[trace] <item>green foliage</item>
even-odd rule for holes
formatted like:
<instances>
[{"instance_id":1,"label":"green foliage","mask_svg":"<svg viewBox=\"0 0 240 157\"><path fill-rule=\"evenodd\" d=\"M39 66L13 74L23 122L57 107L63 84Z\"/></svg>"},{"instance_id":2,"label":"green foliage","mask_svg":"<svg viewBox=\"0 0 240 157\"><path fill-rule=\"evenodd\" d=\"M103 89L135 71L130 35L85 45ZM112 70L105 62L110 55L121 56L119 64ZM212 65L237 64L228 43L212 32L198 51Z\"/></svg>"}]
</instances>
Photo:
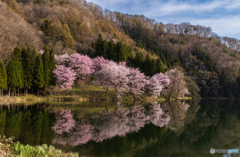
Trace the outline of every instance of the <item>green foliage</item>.
<instances>
[{"instance_id":1,"label":"green foliage","mask_svg":"<svg viewBox=\"0 0 240 157\"><path fill-rule=\"evenodd\" d=\"M42 31L45 31L43 32L47 31L51 23L52 22L47 19L45 19L41 25L40 27Z\"/></svg>"},{"instance_id":2,"label":"green foliage","mask_svg":"<svg viewBox=\"0 0 240 157\"><path fill-rule=\"evenodd\" d=\"M6 111L1 111L0 114L0 137L2 135L5 127L6 115L7 111L5 110Z\"/></svg>"},{"instance_id":3,"label":"green foliage","mask_svg":"<svg viewBox=\"0 0 240 157\"><path fill-rule=\"evenodd\" d=\"M0 90L7 90L7 74L3 60L0 60ZM0 94L1 96L1 92Z\"/></svg>"},{"instance_id":4,"label":"green foliage","mask_svg":"<svg viewBox=\"0 0 240 157\"><path fill-rule=\"evenodd\" d=\"M71 32L69 28L68 24L63 24L59 21L60 22L54 22L49 25L48 28L47 34L56 42L61 41L63 42L63 46L67 48L75 49L75 41L71 34Z\"/></svg>"},{"instance_id":5,"label":"green foliage","mask_svg":"<svg viewBox=\"0 0 240 157\"><path fill-rule=\"evenodd\" d=\"M237 55L236 57L236 52L235 52L232 54L229 55L236 59L238 59Z\"/></svg>"},{"instance_id":6,"label":"green foliage","mask_svg":"<svg viewBox=\"0 0 240 157\"><path fill-rule=\"evenodd\" d=\"M34 67L32 63L32 60L35 59L31 57L33 57L32 54L33 53L30 47L28 45L27 50L23 47L21 53L22 60L23 70L23 75L24 73L23 78L24 88L29 90L32 85L33 77L33 73Z\"/></svg>"},{"instance_id":7,"label":"green foliage","mask_svg":"<svg viewBox=\"0 0 240 157\"><path fill-rule=\"evenodd\" d=\"M44 90L45 90L50 86L51 72L51 65L49 55L48 49L49 48L45 47L45 50L42 56L43 70L43 74L44 86Z\"/></svg>"},{"instance_id":8,"label":"green foliage","mask_svg":"<svg viewBox=\"0 0 240 157\"><path fill-rule=\"evenodd\" d=\"M186 42L180 38L178 39L176 39L173 37L169 39L170 42L176 44L186 44Z\"/></svg>"},{"instance_id":9,"label":"green foliage","mask_svg":"<svg viewBox=\"0 0 240 157\"><path fill-rule=\"evenodd\" d=\"M199 59L206 65L207 69L208 70L212 72L215 71L217 74L218 72L218 71L216 63L214 63L210 55L205 52L199 48L196 49L196 50L191 53L194 55L196 55L198 59Z\"/></svg>"},{"instance_id":10,"label":"green foliage","mask_svg":"<svg viewBox=\"0 0 240 157\"><path fill-rule=\"evenodd\" d=\"M15 91L17 87L17 83L16 68L15 63L13 59L11 59L7 67L7 82L9 91Z\"/></svg>"},{"instance_id":11,"label":"green foliage","mask_svg":"<svg viewBox=\"0 0 240 157\"><path fill-rule=\"evenodd\" d=\"M128 46L119 41L116 43L115 43L112 41L108 42L105 40L103 40L101 35L100 34L98 40L94 43L92 45L93 49L94 47L95 52L94 56L102 56L106 59L109 59L118 62L125 61L130 57L132 56L131 51L132 51L131 47Z\"/></svg>"},{"instance_id":12,"label":"green foliage","mask_svg":"<svg viewBox=\"0 0 240 157\"><path fill-rule=\"evenodd\" d=\"M34 80L33 78L33 84L35 88L42 88L44 84L44 72L42 60L42 56L39 54L36 58L34 71L33 76Z\"/></svg>"},{"instance_id":13,"label":"green foliage","mask_svg":"<svg viewBox=\"0 0 240 157\"><path fill-rule=\"evenodd\" d=\"M223 48L224 53L228 53L227 47L225 45Z\"/></svg>"},{"instance_id":14,"label":"green foliage","mask_svg":"<svg viewBox=\"0 0 240 157\"><path fill-rule=\"evenodd\" d=\"M49 146L45 144L40 146L38 146L32 147L34 146L20 144L19 141L12 146L15 152L22 157L27 157L36 156L40 157L51 156L65 156L65 153L62 151L50 145L51 146ZM77 157L78 157L78 154L69 153L68 156Z\"/></svg>"}]
</instances>

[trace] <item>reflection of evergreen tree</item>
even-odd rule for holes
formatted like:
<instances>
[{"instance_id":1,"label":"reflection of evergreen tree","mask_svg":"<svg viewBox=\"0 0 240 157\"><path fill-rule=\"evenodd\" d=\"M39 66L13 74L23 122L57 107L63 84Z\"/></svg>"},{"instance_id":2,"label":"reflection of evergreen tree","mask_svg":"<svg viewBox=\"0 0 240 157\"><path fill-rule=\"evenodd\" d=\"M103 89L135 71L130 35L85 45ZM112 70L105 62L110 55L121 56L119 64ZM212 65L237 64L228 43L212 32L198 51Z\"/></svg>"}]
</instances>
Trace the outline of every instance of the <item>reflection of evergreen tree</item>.
<instances>
[{"instance_id":1,"label":"reflection of evergreen tree","mask_svg":"<svg viewBox=\"0 0 240 157\"><path fill-rule=\"evenodd\" d=\"M42 112L38 112L38 113L33 115L32 118L32 125L31 123L33 134L34 132L34 144L39 145L40 143L42 128L43 115Z\"/></svg>"},{"instance_id":2,"label":"reflection of evergreen tree","mask_svg":"<svg viewBox=\"0 0 240 157\"><path fill-rule=\"evenodd\" d=\"M52 118L53 119L48 112L44 111L43 113L42 126L41 137L41 141L39 142L46 144L51 144L51 142L53 138L53 132L51 128L52 124L53 126L53 122Z\"/></svg>"},{"instance_id":3,"label":"reflection of evergreen tree","mask_svg":"<svg viewBox=\"0 0 240 157\"><path fill-rule=\"evenodd\" d=\"M31 125L31 114L28 110L27 112L23 112L23 116L22 120L23 119L22 123L21 132L19 139L22 143L32 143L34 138Z\"/></svg>"},{"instance_id":4,"label":"reflection of evergreen tree","mask_svg":"<svg viewBox=\"0 0 240 157\"><path fill-rule=\"evenodd\" d=\"M23 118L22 120L23 116L23 112L19 111L15 111L14 109L7 114L7 115L4 133L7 137L11 137L14 136L15 138L19 138L19 137L21 133Z\"/></svg>"},{"instance_id":5,"label":"reflection of evergreen tree","mask_svg":"<svg viewBox=\"0 0 240 157\"><path fill-rule=\"evenodd\" d=\"M3 133L5 127L6 115L7 112L5 111L1 111L0 114L0 138Z\"/></svg>"}]
</instances>

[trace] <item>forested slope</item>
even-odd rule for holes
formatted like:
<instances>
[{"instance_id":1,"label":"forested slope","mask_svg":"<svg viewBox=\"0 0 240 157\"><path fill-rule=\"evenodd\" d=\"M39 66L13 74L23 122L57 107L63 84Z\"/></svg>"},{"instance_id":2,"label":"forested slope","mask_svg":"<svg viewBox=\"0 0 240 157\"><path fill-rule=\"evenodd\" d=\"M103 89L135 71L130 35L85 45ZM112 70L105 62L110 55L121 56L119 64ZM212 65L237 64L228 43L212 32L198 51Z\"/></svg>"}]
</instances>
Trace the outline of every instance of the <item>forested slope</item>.
<instances>
[{"instance_id":1,"label":"forested slope","mask_svg":"<svg viewBox=\"0 0 240 157\"><path fill-rule=\"evenodd\" d=\"M3 0L0 4L0 58L3 59L6 66L12 56L15 45L35 47L38 51L42 51L45 46L53 47L55 54L72 54L76 52L89 55L90 57L103 56L116 62L127 61L128 65L135 67L139 67L146 75L151 76L158 72L164 72L174 67L179 66L183 68L188 82L196 82L200 88L202 96L239 96L240 87L239 74L240 65L239 58L240 42L236 39L225 37L220 37L216 34L212 32L211 28L203 26L194 26L188 23L177 24L165 24L156 22L141 15L132 15L124 14L103 9L98 5L81 0Z\"/></svg>"}]
</instances>

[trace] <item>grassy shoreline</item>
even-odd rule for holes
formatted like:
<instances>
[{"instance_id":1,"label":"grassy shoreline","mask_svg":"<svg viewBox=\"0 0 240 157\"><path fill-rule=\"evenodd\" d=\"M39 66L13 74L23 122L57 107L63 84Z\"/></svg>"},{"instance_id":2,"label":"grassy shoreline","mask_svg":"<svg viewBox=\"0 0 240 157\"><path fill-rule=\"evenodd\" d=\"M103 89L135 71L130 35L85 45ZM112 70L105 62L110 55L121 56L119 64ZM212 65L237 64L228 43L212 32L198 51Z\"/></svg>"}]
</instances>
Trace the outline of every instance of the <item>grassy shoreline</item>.
<instances>
[{"instance_id":1,"label":"grassy shoreline","mask_svg":"<svg viewBox=\"0 0 240 157\"><path fill-rule=\"evenodd\" d=\"M31 94L24 95L18 96L8 96L8 95L0 97L0 105L2 104L6 104L23 103L27 105L30 105L38 103L50 103L67 102L71 102L78 103L90 101L93 102L102 101L117 102L118 100L113 89L109 89L107 93L99 86L89 85L82 85L67 91L67 95L66 96L65 91L55 87L51 92L52 93L45 96L41 95L39 96ZM141 102L149 102L149 103L157 101L162 102L166 101L167 100L163 97L154 98L149 94L144 93L142 96L136 96L136 100L133 94L129 94L125 93L122 97L120 101L123 103L134 102L134 101ZM170 101L179 100L186 100L193 99L190 97L182 97L177 99L171 98Z\"/></svg>"}]
</instances>

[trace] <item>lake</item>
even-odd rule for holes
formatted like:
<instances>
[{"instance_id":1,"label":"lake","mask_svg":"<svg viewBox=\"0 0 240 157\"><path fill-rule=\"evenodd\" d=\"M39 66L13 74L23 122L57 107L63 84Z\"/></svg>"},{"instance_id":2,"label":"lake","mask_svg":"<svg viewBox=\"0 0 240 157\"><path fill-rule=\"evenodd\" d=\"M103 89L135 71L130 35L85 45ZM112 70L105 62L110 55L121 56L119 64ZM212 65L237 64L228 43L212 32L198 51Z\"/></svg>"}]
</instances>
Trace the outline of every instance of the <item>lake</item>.
<instances>
[{"instance_id":1,"label":"lake","mask_svg":"<svg viewBox=\"0 0 240 157\"><path fill-rule=\"evenodd\" d=\"M19 141L24 144L37 145L45 144L52 145L65 151L78 152L80 156L99 157L176 157L188 157L223 156L227 157L227 153L210 154L210 149L234 149L239 147L240 143L240 102L231 100L191 100L187 101L177 101L169 103L161 103L127 104L104 102L76 104L72 103L41 104L37 104L29 106L22 104L9 104L0 106L0 134L4 134L8 137L14 137L14 141ZM239 156L239 154L232 154L232 156Z\"/></svg>"}]
</instances>

